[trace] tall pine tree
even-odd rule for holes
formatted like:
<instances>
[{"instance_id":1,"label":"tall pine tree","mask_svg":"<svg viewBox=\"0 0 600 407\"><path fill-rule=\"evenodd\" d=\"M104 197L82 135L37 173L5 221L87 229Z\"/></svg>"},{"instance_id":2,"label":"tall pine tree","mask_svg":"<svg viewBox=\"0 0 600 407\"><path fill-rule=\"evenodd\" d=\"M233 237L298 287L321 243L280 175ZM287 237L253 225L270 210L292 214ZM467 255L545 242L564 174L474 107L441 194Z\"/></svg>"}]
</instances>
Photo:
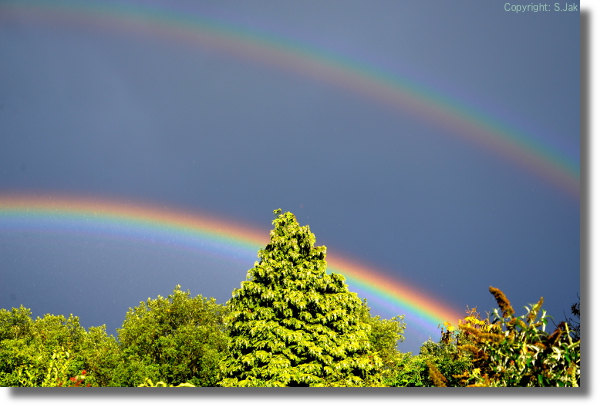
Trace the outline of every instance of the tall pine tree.
<instances>
[{"instance_id":1,"label":"tall pine tree","mask_svg":"<svg viewBox=\"0 0 600 407\"><path fill-rule=\"evenodd\" d=\"M364 321L368 310L357 295L349 291L342 274L326 274L325 246L314 247L316 240L308 226L300 226L292 212L283 213L278 209L273 223L274 227L270 234L270 243L258 252L259 260L248 273L248 279L241 283L241 288L234 290L228 304L231 311L228 324L230 339L230 355L224 363L222 386L377 386L380 382L378 370L381 366L381 359L371 348L369 339L370 325Z\"/></svg>"}]
</instances>

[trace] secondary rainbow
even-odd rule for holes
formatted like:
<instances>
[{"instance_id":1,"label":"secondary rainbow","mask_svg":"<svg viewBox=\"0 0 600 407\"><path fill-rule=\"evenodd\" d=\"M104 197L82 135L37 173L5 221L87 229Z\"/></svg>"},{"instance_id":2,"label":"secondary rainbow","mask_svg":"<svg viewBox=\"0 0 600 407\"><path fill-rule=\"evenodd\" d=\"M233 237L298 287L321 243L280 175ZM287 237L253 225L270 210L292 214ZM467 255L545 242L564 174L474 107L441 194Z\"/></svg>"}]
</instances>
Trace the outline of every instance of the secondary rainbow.
<instances>
[{"instance_id":1,"label":"secondary rainbow","mask_svg":"<svg viewBox=\"0 0 600 407\"><path fill-rule=\"evenodd\" d=\"M386 106L403 111L441 128L447 133L475 144L504 158L508 161L535 174L578 200L580 188L580 167L578 150L569 152L551 144L546 140L505 124L485 113L425 87L407 78L400 77L361 63L338 56L326 50L321 50L287 40L269 33L261 33L198 16L129 2L54 1L25 0L21 1L5 1L0 4L0 20L28 16L44 22L80 26L85 29L95 28L112 33L119 32L128 34L157 36L234 55L263 65L272 66L323 81L333 86L340 87L381 102Z\"/></svg>"},{"instance_id":2,"label":"secondary rainbow","mask_svg":"<svg viewBox=\"0 0 600 407\"><path fill-rule=\"evenodd\" d=\"M176 247L182 249L241 258L246 262L248 271L257 259L257 250L269 242L269 229L262 230L242 223L186 211L157 206L133 204L125 201L61 196L11 194L0 195L0 234L5 237L14 232L72 234L84 236L94 234L114 239L126 239ZM396 314L405 314L407 322L414 327L414 323L427 333L437 332L437 326L445 321L456 322L461 316L460 312L427 294L423 290L403 283L362 263L327 251L328 272L343 273L352 290L359 288L366 293L369 301L381 303Z\"/></svg>"}]
</instances>

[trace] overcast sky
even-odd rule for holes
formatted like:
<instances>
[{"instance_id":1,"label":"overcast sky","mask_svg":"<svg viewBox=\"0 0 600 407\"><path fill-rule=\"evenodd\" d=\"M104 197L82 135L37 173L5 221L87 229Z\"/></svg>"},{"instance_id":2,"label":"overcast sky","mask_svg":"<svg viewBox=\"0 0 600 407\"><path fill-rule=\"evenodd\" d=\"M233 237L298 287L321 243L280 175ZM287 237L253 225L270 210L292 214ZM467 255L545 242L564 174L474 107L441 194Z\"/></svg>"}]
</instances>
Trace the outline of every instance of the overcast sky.
<instances>
[{"instance_id":1,"label":"overcast sky","mask_svg":"<svg viewBox=\"0 0 600 407\"><path fill-rule=\"evenodd\" d=\"M259 57L251 58L188 38L183 40L144 25L152 15L174 24L204 20L244 38L273 41L336 61L340 67L360 67L375 75L406 83L437 99L469 109L472 117L488 117L579 164L579 12L506 10L506 1L268 1L106 1L107 8L83 11L75 2L23 2L31 7L0 7L0 194L14 192L65 194L118 199L192 210L269 229L275 208L293 212L331 252L355 257L444 301L457 310L473 307L485 312L496 306L488 286L502 288L518 312L544 295L545 307L558 323L579 295L580 243L579 198L545 177L490 147L467 140L435 116L423 117L352 88ZM84 239L60 235L0 232L0 308L27 306L35 314L78 314L84 327L106 324L110 334L121 325L127 309L150 297L169 294L176 284L224 303L253 264L90 236ZM411 331L410 323L401 350L416 352L428 335ZM387 318L404 312L373 305L373 312ZM60 4L52 12L42 9L44 3ZM127 18L114 21L111 12Z\"/></svg>"}]
</instances>

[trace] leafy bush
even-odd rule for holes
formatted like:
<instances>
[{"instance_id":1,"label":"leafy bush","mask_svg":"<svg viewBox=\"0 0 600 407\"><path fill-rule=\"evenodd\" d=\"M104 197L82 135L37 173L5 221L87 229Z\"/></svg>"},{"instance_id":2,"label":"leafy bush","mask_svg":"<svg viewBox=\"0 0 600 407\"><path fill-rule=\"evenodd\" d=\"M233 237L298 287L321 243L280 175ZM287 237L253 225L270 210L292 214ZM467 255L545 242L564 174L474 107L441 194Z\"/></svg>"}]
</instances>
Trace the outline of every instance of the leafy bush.
<instances>
[{"instance_id":1,"label":"leafy bush","mask_svg":"<svg viewBox=\"0 0 600 407\"><path fill-rule=\"evenodd\" d=\"M182 383L178 385L174 386L175 385L167 385L165 382L161 381L155 383L151 380L147 378L146 379L143 384L141 384L137 387L197 387L192 384L188 383Z\"/></svg>"},{"instance_id":2,"label":"leafy bush","mask_svg":"<svg viewBox=\"0 0 600 407\"><path fill-rule=\"evenodd\" d=\"M91 328L87 331L79 325L79 319L71 315L67 318L48 314L33 321L30 310L21 306L10 311L0 309L0 385L8 387L19 386L35 387L58 386L108 386L112 387L135 386L145 383L147 378L157 381L164 380L177 383L189 382L202 386L214 386L218 379L219 364L226 350L227 336L221 323L226 308L202 297L191 298L177 286L170 297L151 300L129 311L119 333L120 343L112 336L107 336L105 326Z\"/></svg>"},{"instance_id":3,"label":"leafy bush","mask_svg":"<svg viewBox=\"0 0 600 407\"><path fill-rule=\"evenodd\" d=\"M461 386L461 380L455 377L466 371L472 366L470 354L459 349L457 339L460 332L454 331L452 336L443 336L438 343L428 340L421 346L419 354L414 356L410 353L401 354L396 360L396 364L386 376L384 384L391 387L436 387L442 384L446 387Z\"/></svg>"},{"instance_id":4,"label":"leafy bush","mask_svg":"<svg viewBox=\"0 0 600 407\"><path fill-rule=\"evenodd\" d=\"M552 334L545 333L548 317L541 307L543 303L543 298L537 304L525 307L528 313L517 318L513 309L505 295L498 289L490 287L490 291L496 298L500 310L493 310L492 317L482 318L475 308L467 310L467 315L455 328L449 323L443 324L441 339L437 344L430 340L424 343L418 356L406 354L399 358L392 374L387 377L385 384L389 386L467 386L484 387L541 386L578 386L580 382L580 345L578 333L574 334L566 322L562 322ZM579 310L577 303L576 313L577 317Z\"/></svg>"},{"instance_id":5,"label":"leafy bush","mask_svg":"<svg viewBox=\"0 0 600 407\"><path fill-rule=\"evenodd\" d=\"M551 335L545 332L548 318L545 311L541 310L543 298L536 304L526 307L527 314L516 317L513 309L503 292L496 288L490 287L490 291L494 296L500 308L493 311L493 322L488 319L475 323L468 319L458 327L470 337L471 343L460 346L461 349L472 353L474 368L463 375L463 383L470 386L498 386L502 387L517 386L580 386L580 340L575 341L570 334L571 330L566 322L561 323Z\"/></svg>"},{"instance_id":6,"label":"leafy bush","mask_svg":"<svg viewBox=\"0 0 600 407\"><path fill-rule=\"evenodd\" d=\"M31 310L21 306L10 311L0 308L0 386L19 386L38 387L57 386L67 381L69 377L75 376L83 369L82 340L85 336L85 329L80 326L78 317L71 315L67 318L61 315L57 316L48 314L42 318L38 317L34 322L31 318Z\"/></svg>"},{"instance_id":7,"label":"leafy bush","mask_svg":"<svg viewBox=\"0 0 600 407\"><path fill-rule=\"evenodd\" d=\"M218 380L219 366L227 349L227 335L224 330L223 319L227 310L224 306L217 304L214 299L207 299L199 295L191 299L189 291L183 292L178 284L168 298L151 299L128 311L122 328L117 330L121 350L123 354L123 362L113 370L113 385L137 386L144 383L147 378L156 381L165 381L171 383L189 382L197 386L215 386Z\"/></svg>"}]
</instances>

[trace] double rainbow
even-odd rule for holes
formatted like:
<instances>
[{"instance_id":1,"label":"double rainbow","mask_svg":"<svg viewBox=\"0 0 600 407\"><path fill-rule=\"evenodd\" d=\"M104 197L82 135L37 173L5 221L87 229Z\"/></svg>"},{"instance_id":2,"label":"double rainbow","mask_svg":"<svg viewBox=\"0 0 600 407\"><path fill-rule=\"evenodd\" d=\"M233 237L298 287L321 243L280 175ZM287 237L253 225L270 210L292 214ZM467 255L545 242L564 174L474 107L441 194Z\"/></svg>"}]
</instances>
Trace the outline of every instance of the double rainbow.
<instances>
[{"instance_id":1,"label":"double rainbow","mask_svg":"<svg viewBox=\"0 0 600 407\"><path fill-rule=\"evenodd\" d=\"M414 116L442 129L444 133L476 145L538 176L578 201L580 192L580 168L578 152L555 146L547 140L510 126L479 110L427 88L416 82L335 54L331 52L281 38L273 33L261 33L196 15L142 5L129 1L112 2L76 1L5 0L0 3L0 22L34 19L42 24L96 29L110 34L159 37L235 56L247 61L309 77L335 87L342 88L379 102L389 108ZM114 238L140 240L228 256L255 259L257 250L268 242L268 230L261 231L235 222L204 215L145 205L134 205L126 202L65 197L50 198L27 195L0 195L0 232L15 230L45 231L51 233L99 234ZM362 289L400 314L406 314L408 321L415 320L431 333L440 322L457 320L462 314L417 288L413 287L359 262L335 254L330 251L327 257L330 271L345 275L350 286Z\"/></svg>"}]
</instances>

